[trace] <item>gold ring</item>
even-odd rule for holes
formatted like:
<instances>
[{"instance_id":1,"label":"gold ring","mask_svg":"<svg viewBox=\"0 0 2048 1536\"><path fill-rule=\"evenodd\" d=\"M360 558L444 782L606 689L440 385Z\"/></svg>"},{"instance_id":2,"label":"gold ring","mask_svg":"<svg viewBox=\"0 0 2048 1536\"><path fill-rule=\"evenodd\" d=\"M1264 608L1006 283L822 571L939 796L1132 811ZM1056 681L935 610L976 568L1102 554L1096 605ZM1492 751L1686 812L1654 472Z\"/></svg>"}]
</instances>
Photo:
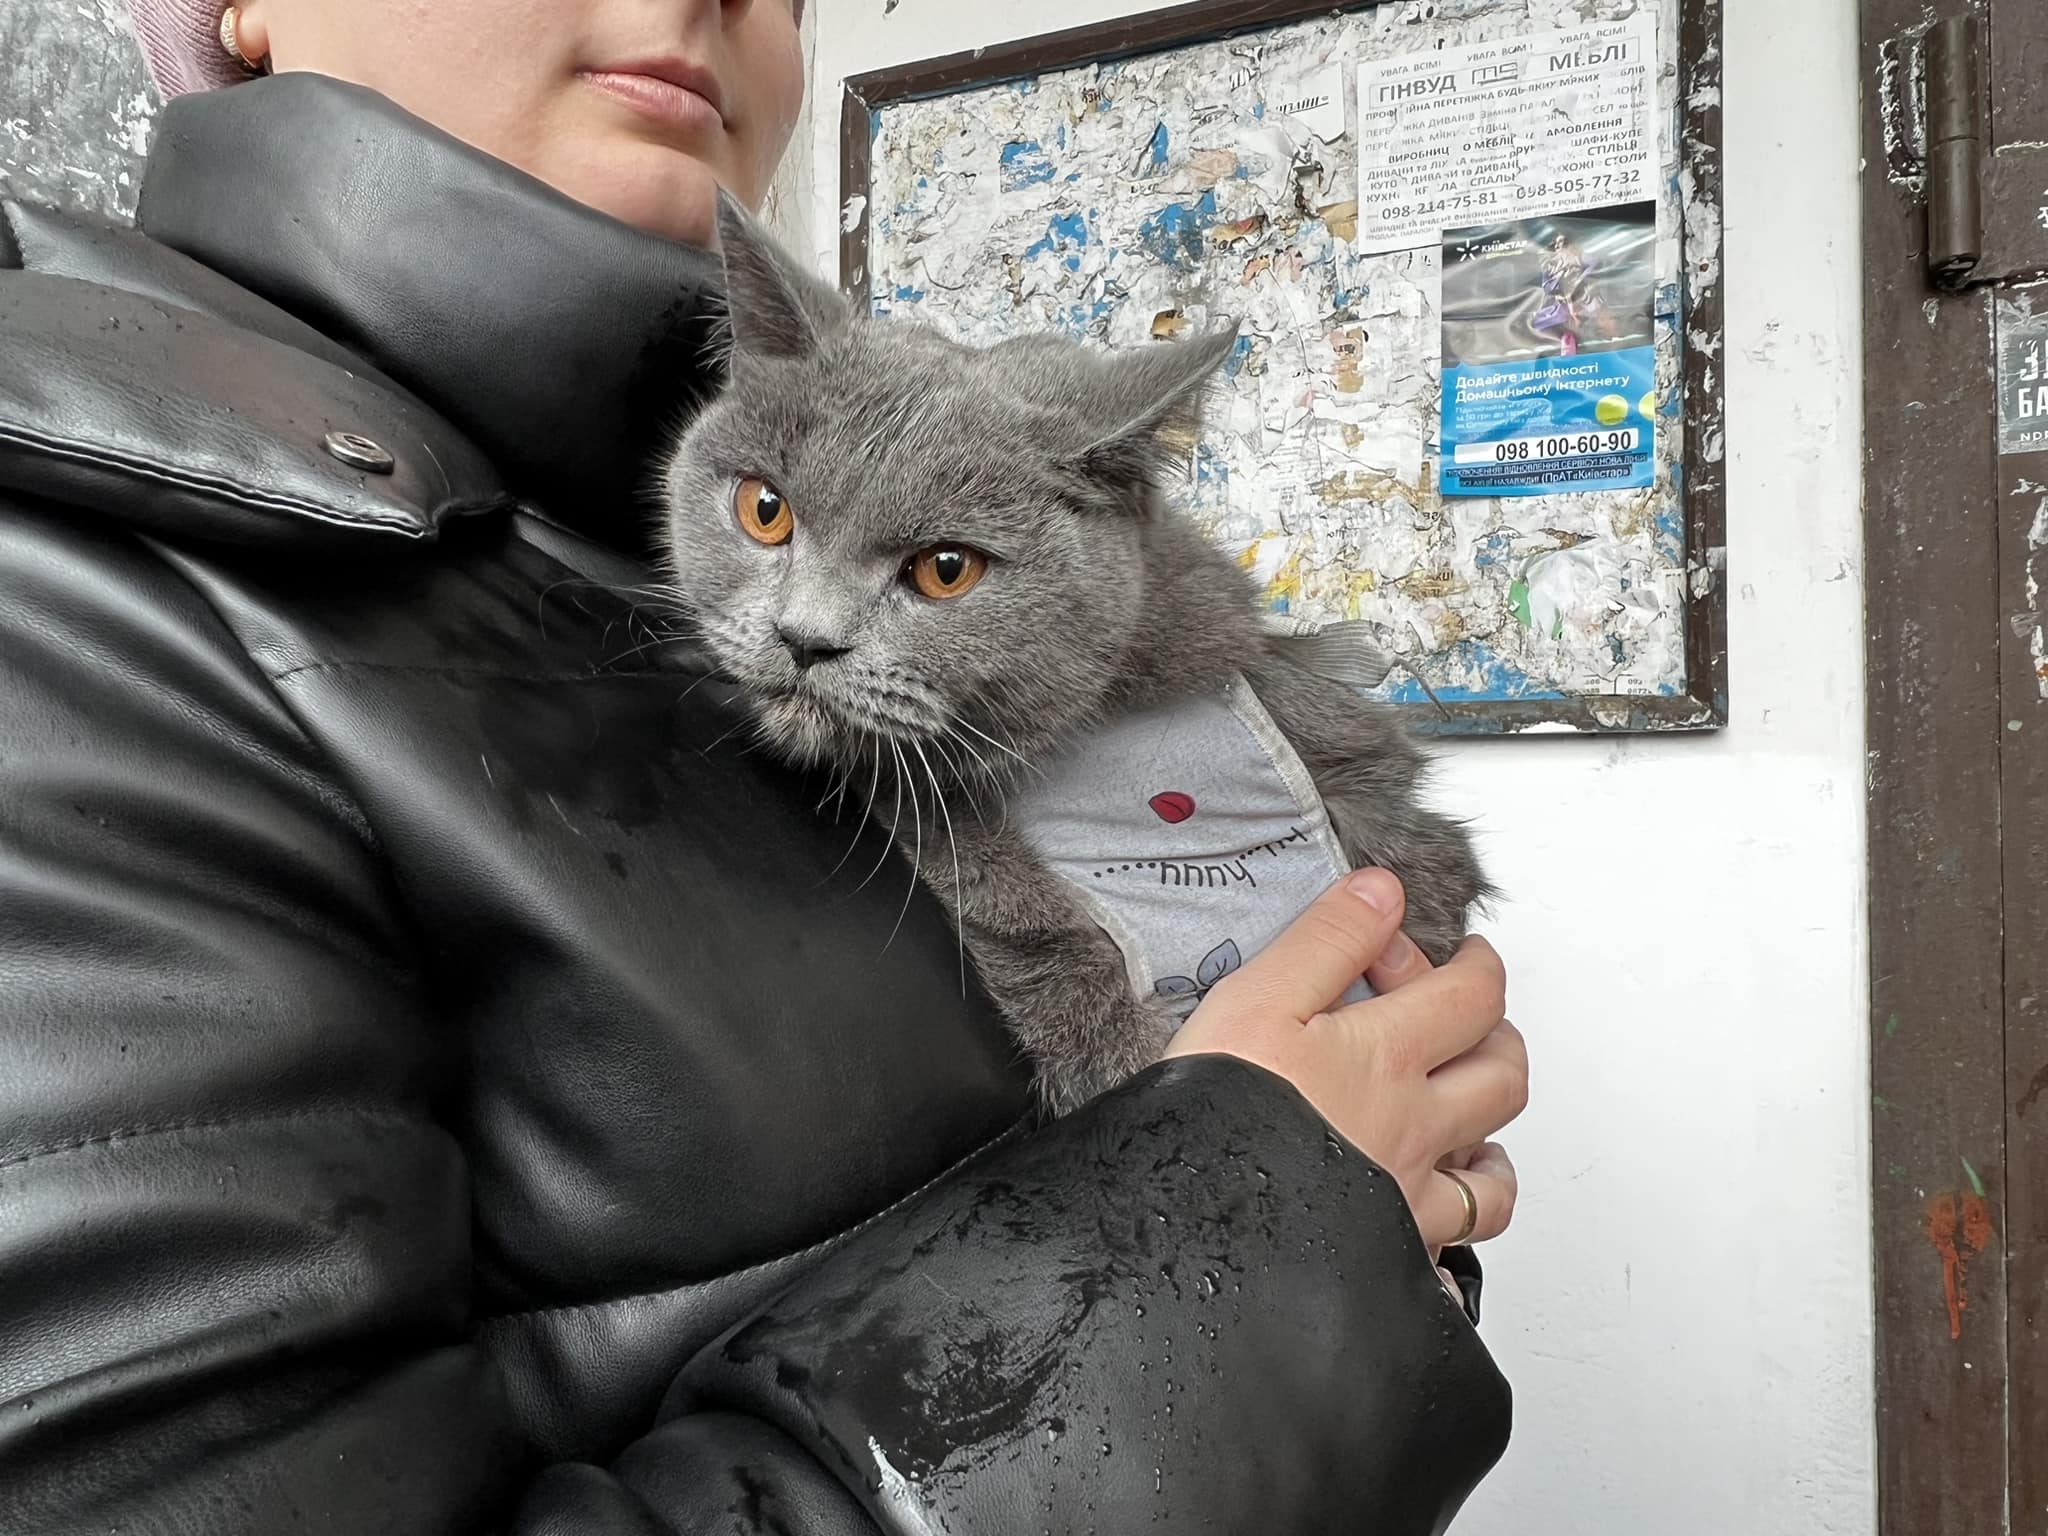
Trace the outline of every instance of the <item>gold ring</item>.
<instances>
[{"instance_id":1,"label":"gold ring","mask_svg":"<svg viewBox=\"0 0 2048 1536\"><path fill-rule=\"evenodd\" d=\"M1478 1222L1479 1210L1477 1199L1470 1185L1459 1173L1449 1170L1438 1170L1456 1186L1463 1204L1463 1222L1457 1234L1444 1246L1455 1247L1465 1244L1475 1231Z\"/></svg>"}]
</instances>

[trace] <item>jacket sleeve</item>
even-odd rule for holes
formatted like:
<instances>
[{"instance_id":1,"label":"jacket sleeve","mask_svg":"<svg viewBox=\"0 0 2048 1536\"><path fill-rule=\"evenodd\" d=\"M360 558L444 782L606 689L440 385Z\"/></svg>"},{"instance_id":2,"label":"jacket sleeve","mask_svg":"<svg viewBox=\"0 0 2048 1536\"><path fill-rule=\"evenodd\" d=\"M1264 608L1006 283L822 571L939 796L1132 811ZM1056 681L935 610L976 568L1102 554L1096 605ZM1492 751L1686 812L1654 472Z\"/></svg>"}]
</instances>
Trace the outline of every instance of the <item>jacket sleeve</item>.
<instances>
[{"instance_id":1,"label":"jacket sleeve","mask_svg":"<svg viewBox=\"0 0 2048 1536\"><path fill-rule=\"evenodd\" d=\"M997 1148L871 1223L820 1267L689 1365L669 1395L663 1424L606 1473L560 1470L542 1478L523 1509L525 1536L568 1531L1003 1533L1140 1530L1305 1533L1357 1528L1422 1536L1442 1529L1506 1445L1509 1405L1506 1385L1430 1265L1397 1184L1337 1137L1288 1083L1244 1062L1215 1056L1164 1063L1063 1120Z\"/></svg>"},{"instance_id":2,"label":"jacket sleeve","mask_svg":"<svg viewBox=\"0 0 2048 1536\"><path fill-rule=\"evenodd\" d=\"M469 1340L468 1171L432 1100L448 1077L373 836L261 674L190 586L142 545L86 521L0 506L0 1526L12 1531L292 1529L629 1533L1130 1530L1318 1530L1369 1514L1384 1532L1435 1531L1502 1448L1506 1389L1426 1261L1398 1192L1274 1077L1222 1058L1169 1064L1051 1128L1000 1145L870 1223L681 1373L657 1426L609 1467L533 1467L490 1359Z\"/></svg>"}]
</instances>

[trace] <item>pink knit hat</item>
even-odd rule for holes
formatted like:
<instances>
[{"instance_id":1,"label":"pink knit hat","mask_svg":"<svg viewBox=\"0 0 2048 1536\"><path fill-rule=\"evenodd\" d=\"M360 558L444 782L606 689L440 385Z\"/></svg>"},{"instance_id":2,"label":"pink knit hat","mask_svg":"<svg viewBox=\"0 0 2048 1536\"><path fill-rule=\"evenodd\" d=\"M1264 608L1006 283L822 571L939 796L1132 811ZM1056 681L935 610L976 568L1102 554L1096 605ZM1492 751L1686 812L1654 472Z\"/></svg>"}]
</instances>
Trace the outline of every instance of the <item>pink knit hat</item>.
<instances>
[{"instance_id":1,"label":"pink knit hat","mask_svg":"<svg viewBox=\"0 0 2048 1536\"><path fill-rule=\"evenodd\" d=\"M130 13L150 73L164 98L236 83L250 78L221 46L220 29L227 0L128 0Z\"/></svg>"}]
</instances>

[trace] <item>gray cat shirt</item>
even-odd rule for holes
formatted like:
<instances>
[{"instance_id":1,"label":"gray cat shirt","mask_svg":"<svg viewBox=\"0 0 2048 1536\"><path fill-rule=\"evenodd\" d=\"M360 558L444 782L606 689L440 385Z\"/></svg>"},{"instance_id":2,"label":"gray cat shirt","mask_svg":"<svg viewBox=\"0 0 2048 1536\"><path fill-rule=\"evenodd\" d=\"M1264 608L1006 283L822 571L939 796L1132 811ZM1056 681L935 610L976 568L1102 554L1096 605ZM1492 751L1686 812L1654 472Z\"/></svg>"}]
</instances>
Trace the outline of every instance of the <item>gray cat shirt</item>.
<instances>
[{"instance_id":1,"label":"gray cat shirt","mask_svg":"<svg viewBox=\"0 0 2048 1536\"><path fill-rule=\"evenodd\" d=\"M1255 954L1350 868L1308 771L1242 676L1224 689L1117 719L1055 756L1014 794L1010 812L1041 859L1080 895L1095 922L1120 946L1136 993L1161 995L1183 1019L1213 984ZM1372 995L1362 979L1344 996L1345 1003Z\"/></svg>"}]
</instances>

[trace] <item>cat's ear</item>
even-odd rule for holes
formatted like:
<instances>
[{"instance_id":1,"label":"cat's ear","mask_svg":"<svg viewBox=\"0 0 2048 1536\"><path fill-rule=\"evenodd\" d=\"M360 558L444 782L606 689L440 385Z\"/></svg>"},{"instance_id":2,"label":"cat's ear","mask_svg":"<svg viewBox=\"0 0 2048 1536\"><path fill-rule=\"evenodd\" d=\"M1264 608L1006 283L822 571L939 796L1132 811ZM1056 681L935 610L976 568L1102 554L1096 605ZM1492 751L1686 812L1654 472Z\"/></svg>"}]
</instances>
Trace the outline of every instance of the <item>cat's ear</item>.
<instances>
[{"instance_id":1,"label":"cat's ear","mask_svg":"<svg viewBox=\"0 0 2048 1536\"><path fill-rule=\"evenodd\" d=\"M762 357L796 359L814 354L823 338L848 323L852 310L833 288L802 269L735 197L721 187L718 193L718 235L725 276L727 306L736 351Z\"/></svg>"},{"instance_id":2,"label":"cat's ear","mask_svg":"<svg viewBox=\"0 0 2048 1536\"><path fill-rule=\"evenodd\" d=\"M1091 477L1125 484L1151 480L1187 457L1199 433L1203 401L1215 374L1237 345L1237 325L1231 324L1190 341L1154 344L1111 355L1104 371L1112 411L1103 415L1121 422L1113 431L1092 441L1079 456L1078 466Z\"/></svg>"}]
</instances>

